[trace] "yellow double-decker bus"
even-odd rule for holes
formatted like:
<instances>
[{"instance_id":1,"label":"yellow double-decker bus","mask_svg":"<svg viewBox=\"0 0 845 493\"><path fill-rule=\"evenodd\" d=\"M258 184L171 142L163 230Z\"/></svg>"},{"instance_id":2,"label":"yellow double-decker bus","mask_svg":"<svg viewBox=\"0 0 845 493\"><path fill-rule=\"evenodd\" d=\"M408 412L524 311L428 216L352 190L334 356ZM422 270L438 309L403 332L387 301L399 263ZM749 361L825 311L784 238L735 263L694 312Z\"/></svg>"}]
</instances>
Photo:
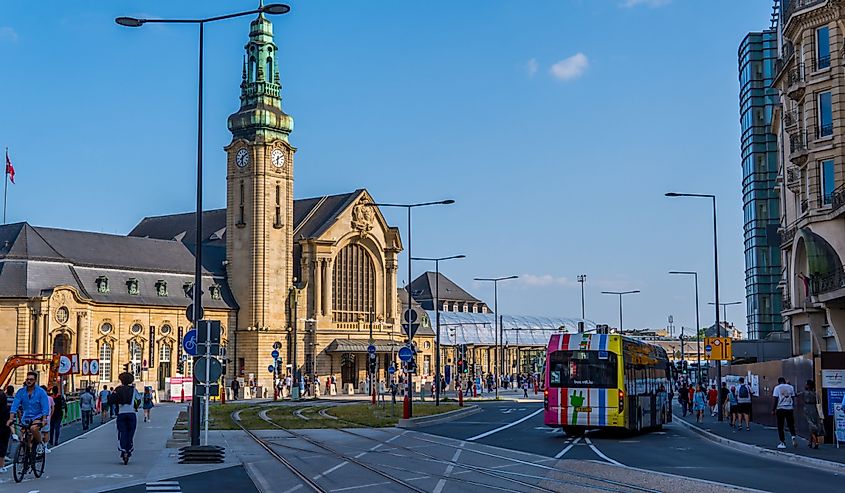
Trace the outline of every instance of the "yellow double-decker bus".
<instances>
[{"instance_id":1,"label":"yellow double-decker bus","mask_svg":"<svg viewBox=\"0 0 845 493\"><path fill-rule=\"evenodd\" d=\"M671 366L665 350L659 346L635 339L615 334L555 334L550 337L546 359L544 399L544 421L547 426L563 428L568 435L595 428L616 428L636 431L659 428L672 419L668 393L671 388Z\"/></svg>"}]
</instances>

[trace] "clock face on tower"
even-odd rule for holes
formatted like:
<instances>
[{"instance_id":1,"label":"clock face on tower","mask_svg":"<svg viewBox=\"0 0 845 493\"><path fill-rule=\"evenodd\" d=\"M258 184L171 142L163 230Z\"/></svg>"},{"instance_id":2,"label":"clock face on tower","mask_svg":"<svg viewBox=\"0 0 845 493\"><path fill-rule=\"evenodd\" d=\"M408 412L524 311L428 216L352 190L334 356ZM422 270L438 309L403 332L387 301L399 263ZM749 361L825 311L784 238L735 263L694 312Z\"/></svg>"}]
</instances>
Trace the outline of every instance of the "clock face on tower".
<instances>
[{"instance_id":1,"label":"clock face on tower","mask_svg":"<svg viewBox=\"0 0 845 493\"><path fill-rule=\"evenodd\" d=\"M246 167L249 163L249 154L247 148L242 148L237 152L236 157L236 164L242 168Z\"/></svg>"},{"instance_id":2,"label":"clock face on tower","mask_svg":"<svg viewBox=\"0 0 845 493\"><path fill-rule=\"evenodd\" d=\"M278 149L274 149L271 154L272 163L275 167L279 168L283 168L285 163L285 155L283 151Z\"/></svg>"}]
</instances>

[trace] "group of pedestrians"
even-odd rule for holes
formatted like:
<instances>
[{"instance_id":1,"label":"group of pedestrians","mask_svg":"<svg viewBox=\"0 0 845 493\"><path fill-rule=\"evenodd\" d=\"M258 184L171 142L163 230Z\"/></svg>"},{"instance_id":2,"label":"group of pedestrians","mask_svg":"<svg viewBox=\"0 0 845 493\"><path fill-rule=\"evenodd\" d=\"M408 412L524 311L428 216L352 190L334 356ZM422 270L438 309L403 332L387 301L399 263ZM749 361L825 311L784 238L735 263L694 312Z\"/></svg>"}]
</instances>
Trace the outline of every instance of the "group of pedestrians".
<instances>
[{"instance_id":1,"label":"group of pedestrians","mask_svg":"<svg viewBox=\"0 0 845 493\"><path fill-rule=\"evenodd\" d=\"M696 423L702 423L706 412L715 417L721 412L727 417L731 429L737 432L743 430L750 431L753 392L750 385L746 382L744 377L739 377L737 385L728 388L727 383L723 382L718 390L714 384L708 388L701 384L694 385L685 381L680 382L678 388L679 403L684 417L688 414L695 414ZM808 442L809 447L817 449L823 441L824 431L823 421L818 410L819 398L815 390L815 382L807 379L803 391L797 393L792 385L788 383L784 377L780 377L772 392L772 413L776 419L779 439L777 449L786 449L785 431L789 430L793 447L798 446L795 424L796 401L799 396L804 405L802 409L810 434Z\"/></svg>"}]
</instances>

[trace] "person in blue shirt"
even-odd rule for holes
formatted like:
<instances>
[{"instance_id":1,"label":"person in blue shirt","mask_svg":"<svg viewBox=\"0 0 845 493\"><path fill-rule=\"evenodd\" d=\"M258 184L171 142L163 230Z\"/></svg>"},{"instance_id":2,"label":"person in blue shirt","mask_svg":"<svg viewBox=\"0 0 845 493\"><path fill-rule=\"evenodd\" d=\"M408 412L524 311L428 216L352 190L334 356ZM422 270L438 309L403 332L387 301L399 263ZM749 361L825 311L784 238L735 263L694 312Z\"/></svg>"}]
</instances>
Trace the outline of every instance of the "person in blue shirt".
<instances>
[{"instance_id":1,"label":"person in blue shirt","mask_svg":"<svg viewBox=\"0 0 845 493\"><path fill-rule=\"evenodd\" d=\"M30 445L34 444L38 444L42 442L40 430L48 421L50 416L50 403L47 394L42 388L37 385L37 373L33 371L28 371L24 385L15 395L7 425L11 424L14 416L17 414L21 415L20 424L27 424L30 428L32 439Z\"/></svg>"}]
</instances>

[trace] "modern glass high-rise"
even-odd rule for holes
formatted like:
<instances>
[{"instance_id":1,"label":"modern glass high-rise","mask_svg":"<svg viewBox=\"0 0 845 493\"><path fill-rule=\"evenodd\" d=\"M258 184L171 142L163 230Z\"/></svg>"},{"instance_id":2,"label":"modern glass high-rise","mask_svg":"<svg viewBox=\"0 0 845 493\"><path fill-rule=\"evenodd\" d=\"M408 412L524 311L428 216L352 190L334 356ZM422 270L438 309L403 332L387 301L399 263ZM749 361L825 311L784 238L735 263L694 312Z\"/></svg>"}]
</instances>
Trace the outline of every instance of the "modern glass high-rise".
<instances>
[{"instance_id":1,"label":"modern glass high-rise","mask_svg":"<svg viewBox=\"0 0 845 493\"><path fill-rule=\"evenodd\" d=\"M773 112L780 99L777 90L771 87L778 55L776 29L749 33L739 46L738 53L740 90L739 95L740 111L743 184L744 240L745 251L747 327L749 338L765 338L769 333L782 330L781 306L782 302L778 284L781 277L781 261L778 231L779 219L779 197L777 180L778 168L778 147L777 136L771 131Z\"/></svg>"}]
</instances>

